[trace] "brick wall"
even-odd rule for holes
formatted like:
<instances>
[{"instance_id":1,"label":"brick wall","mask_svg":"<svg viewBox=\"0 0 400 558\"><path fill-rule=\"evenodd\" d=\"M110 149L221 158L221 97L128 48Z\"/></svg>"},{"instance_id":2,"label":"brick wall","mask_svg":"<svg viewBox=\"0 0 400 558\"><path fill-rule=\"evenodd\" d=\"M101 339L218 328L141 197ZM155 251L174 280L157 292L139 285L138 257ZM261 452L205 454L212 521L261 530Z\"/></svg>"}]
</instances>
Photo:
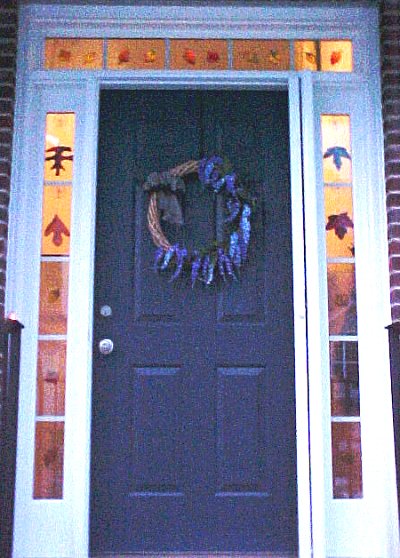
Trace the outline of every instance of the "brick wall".
<instances>
[{"instance_id":1,"label":"brick wall","mask_svg":"<svg viewBox=\"0 0 400 558\"><path fill-rule=\"evenodd\" d=\"M8 209L10 186L11 150L13 123L13 116L15 85L16 43L17 21L17 13L16 2L7 0L0 0L0 320L4 315L4 302L7 244L8 216ZM0 427L2 418L1 400L2 396L1 389L3 376L2 363L3 356L0 352Z\"/></svg>"},{"instance_id":2,"label":"brick wall","mask_svg":"<svg viewBox=\"0 0 400 558\"><path fill-rule=\"evenodd\" d=\"M13 113L15 90L16 37L17 27L17 14L16 1L10 0L0 0L0 126L0 319L4 314L5 273L6 267L7 237L8 208L10 184L11 150L13 123Z\"/></svg>"},{"instance_id":3,"label":"brick wall","mask_svg":"<svg viewBox=\"0 0 400 558\"><path fill-rule=\"evenodd\" d=\"M381 37L383 108L385 147L385 166L388 220L389 258L391 285L392 318L394 322L400 321L400 0L384 0L381 4Z\"/></svg>"}]
</instances>

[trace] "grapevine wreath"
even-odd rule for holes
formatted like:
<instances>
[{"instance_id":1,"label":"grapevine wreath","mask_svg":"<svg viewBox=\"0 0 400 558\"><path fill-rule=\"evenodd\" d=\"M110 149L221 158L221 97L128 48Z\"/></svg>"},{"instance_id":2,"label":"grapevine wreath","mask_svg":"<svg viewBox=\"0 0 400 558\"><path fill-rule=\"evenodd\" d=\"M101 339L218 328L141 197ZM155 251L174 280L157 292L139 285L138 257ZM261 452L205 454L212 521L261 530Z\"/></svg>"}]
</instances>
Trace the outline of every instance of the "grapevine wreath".
<instances>
[{"instance_id":1,"label":"grapevine wreath","mask_svg":"<svg viewBox=\"0 0 400 558\"><path fill-rule=\"evenodd\" d=\"M256 201L247 195L236 174L230 169L230 165L217 155L199 161L191 160L164 172L154 172L149 175L142 188L150 194L147 216L148 228L156 248L155 257L155 270L160 271L168 271L172 273L170 281L174 281L184 270L189 272L192 288L198 279L209 286L218 279L234 278L246 259L249 245L251 228L250 220ZM203 187L222 198L225 216L224 223L224 238L220 241L216 240L209 245L190 252L185 246L178 243L172 244L163 231L160 219L171 224L183 226L182 210L178 195L185 193L184 177L196 173Z\"/></svg>"}]
</instances>

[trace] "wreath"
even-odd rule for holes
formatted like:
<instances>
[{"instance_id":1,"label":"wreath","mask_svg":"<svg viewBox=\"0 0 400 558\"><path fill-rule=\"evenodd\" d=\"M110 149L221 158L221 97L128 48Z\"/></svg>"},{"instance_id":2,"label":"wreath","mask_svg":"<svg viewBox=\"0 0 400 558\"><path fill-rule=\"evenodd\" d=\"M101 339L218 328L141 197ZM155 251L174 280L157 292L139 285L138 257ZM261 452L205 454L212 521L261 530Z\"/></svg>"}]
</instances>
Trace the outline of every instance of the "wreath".
<instances>
[{"instance_id":1,"label":"wreath","mask_svg":"<svg viewBox=\"0 0 400 558\"><path fill-rule=\"evenodd\" d=\"M213 156L199 161L191 160L164 172L154 172L149 175L142 188L150 194L147 216L148 228L156 248L154 266L156 271L172 271L170 281L177 279L185 269L190 273L192 288L198 279L209 286L218 279L235 278L247 257L251 228L250 220L256 201L250 197L227 161L218 156ZM225 216L224 221L224 238L220 241L216 240L209 245L191 252L183 245L170 243L162 228L161 220L181 227L184 223L180 199L186 188L184 177L196 173L202 186L216 195L222 197Z\"/></svg>"}]
</instances>

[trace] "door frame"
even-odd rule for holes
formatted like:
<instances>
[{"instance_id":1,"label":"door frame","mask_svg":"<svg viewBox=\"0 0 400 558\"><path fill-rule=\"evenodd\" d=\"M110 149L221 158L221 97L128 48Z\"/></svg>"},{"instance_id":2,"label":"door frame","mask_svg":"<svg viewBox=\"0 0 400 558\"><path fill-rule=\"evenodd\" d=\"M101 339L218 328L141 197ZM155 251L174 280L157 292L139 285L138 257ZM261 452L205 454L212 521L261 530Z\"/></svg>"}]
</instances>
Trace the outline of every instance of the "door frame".
<instances>
[{"instance_id":1,"label":"door frame","mask_svg":"<svg viewBox=\"0 0 400 558\"><path fill-rule=\"evenodd\" d=\"M368 44L377 45L377 12L371 7L345 7L333 17L325 7L280 7L278 2L270 7L237 5L233 6L100 6L42 5L38 4L21 6L14 152L13 160L22 163L13 166L6 302L7 311L14 311L25 326L22 346L14 558L51 556L86 557L88 552L92 332L96 174L99 96L101 88L281 88L289 91L292 216L292 234L297 447L299 558L326 558L326 511L324 445L324 383L317 370L318 348L310 349L310 341L317 332L317 312L320 301L310 309L310 303L315 295L311 278L318 268L313 237L317 234L315 185L316 181L313 82L369 88L372 101L371 112L378 143L382 147L379 105L379 80L378 49L369 54ZM44 118L46 111L76 111L77 118L70 276L68 333L64 501L33 501L27 487L31 486L33 455L32 429L35 405L35 382L41 228L41 207ZM175 72L47 71L41 67L45 37L128 37L143 36L156 37L161 34L168 37L303 38L350 37L354 46L356 71L350 75L313 75L309 72ZM389 323L390 313L387 263L382 256L377 264L378 274L385 287L382 297L383 313ZM387 482L390 505L384 514L393 525L397 522L397 510L392 500L393 473L390 469ZM399 530L394 526L388 535L384 557L396 557ZM386 249L385 232L382 226L373 242L377 253ZM373 206L377 195L383 220L380 195L370 192L370 202ZM388 359L385 352L383 360L388 371ZM384 169L379 153L376 161ZM390 427L387 442L390 456ZM32 147L32 136L39 140Z\"/></svg>"}]
</instances>

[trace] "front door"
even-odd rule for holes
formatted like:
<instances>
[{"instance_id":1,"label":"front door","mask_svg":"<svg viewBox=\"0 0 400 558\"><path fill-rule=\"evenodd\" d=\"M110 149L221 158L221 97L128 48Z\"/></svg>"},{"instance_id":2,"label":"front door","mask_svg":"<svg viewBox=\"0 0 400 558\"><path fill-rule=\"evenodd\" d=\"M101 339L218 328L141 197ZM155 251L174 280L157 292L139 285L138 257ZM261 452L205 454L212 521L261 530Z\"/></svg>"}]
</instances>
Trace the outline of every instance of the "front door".
<instances>
[{"instance_id":1,"label":"front door","mask_svg":"<svg viewBox=\"0 0 400 558\"><path fill-rule=\"evenodd\" d=\"M101 96L97 208L91 498L91 554L140 552L209 551L251 552L258 551L296 552L297 545L297 517L293 323L289 167L288 96L285 91L104 91ZM247 261L237 279L207 286L199 281L192 289L188 275L170 283L168 275L154 272L154 246L145 222L149 198L141 186L151 172L166 170L186 161L215 154L228 158L234 169L246 182L257 201ZM178 240L195 250L214 240L220 219L217 198L202 188L195 174L186 181L186 193L183 200L184 227L163 226L169 240ZM115 348L110 355L101 354L97 345L102 338L112 338Z\"/></svg>"}]
</instances>

